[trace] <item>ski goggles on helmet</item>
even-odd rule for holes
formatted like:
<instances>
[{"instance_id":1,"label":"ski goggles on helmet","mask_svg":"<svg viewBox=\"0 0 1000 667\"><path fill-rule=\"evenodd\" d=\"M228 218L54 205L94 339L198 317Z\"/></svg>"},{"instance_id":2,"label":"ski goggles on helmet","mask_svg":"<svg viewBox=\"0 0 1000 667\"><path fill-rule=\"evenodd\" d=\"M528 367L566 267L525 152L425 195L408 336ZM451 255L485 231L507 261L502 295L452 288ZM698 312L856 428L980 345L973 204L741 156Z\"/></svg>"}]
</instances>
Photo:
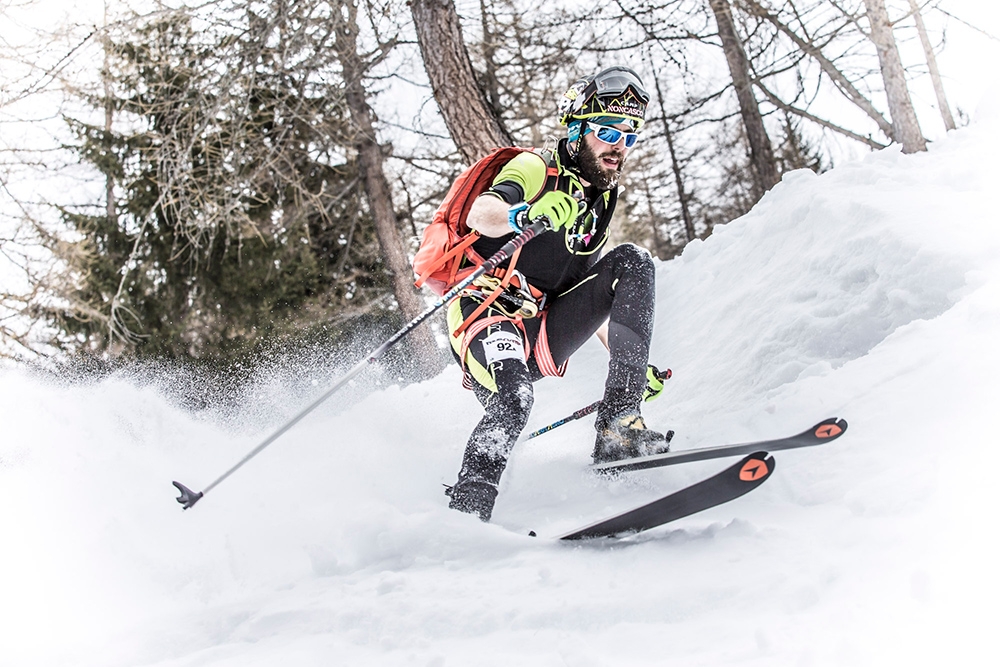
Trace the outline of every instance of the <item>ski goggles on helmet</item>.
<instances>
[{"instance_id":1,"label":"ski goggles on helmet","mask_svg":"<svg viewBox=\"0 0 1000 667\"><path fill-rule=\"evenodd\" d=\"M568 124L571 119L589 120L604 115L618 115L634 120L637 126L641 126L644 121L646 107L650 99L636 73L627 67L612 67L601 72L592 78L581 79L566 93L560 106L562 124Z\"/></svg>"},{"instance_id":2,"label":"ski goggles on helmet","mask_svg":"<svg viewBox=\"0 0 1000 667\"><path fill-rule=\"evenodd\" d=\"M632 132L626 132L610 126L588 123L584 134L591 132L601 141L610 145L616 145L624 137L626 149L633 147L639 138L638 133Z\"/></svg>"}]
</instances>

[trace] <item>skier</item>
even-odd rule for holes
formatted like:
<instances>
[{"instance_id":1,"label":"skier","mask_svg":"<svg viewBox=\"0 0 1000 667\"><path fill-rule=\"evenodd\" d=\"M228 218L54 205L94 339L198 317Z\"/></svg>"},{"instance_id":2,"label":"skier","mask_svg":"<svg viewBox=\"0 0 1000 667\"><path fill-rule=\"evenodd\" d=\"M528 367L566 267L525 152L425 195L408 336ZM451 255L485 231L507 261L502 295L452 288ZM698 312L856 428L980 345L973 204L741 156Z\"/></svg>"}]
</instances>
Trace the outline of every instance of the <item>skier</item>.
<instances>
[{"instance_id":1,"label":"skier","mask_svg":"<svg viewBox=\"0 0 1000 667\"><path fill-rule=\"evenodd\" d=\"M504 165L489 190L476 198L465 222L481 235L471 247L483 257L489 257L528 222L544 217L548 230L525 245L517 255L491 275L478 280L449 305L448 320L454 355L463 368L465 386L472 389L486 411L469 438L456 484L449 489L449 507L490 520L508 455L526 424L533 402L532 382L544 376L562 376L569 356L596 332L611 354L603 399L596 418L595 463L666 452L670 445L664 435L647 428L640 413L640 404L663 388L648 360L654 313L654 267L649 253L632 244L618 245L602 256L616 202L618 181L643 123L649 97L635 71L619 65L577 81L561 99L559 110L568 134L553 151L523 151Z\"/></svg>"}]
</instances>

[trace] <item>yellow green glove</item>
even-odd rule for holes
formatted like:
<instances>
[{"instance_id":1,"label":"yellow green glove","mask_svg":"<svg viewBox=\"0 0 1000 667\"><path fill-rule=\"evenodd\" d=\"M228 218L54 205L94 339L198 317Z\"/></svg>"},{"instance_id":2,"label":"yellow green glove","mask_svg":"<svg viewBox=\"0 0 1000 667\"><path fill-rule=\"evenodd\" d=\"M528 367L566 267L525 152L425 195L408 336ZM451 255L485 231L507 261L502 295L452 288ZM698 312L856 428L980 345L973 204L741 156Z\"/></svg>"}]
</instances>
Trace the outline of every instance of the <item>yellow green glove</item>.
<instances>
[{"instance_id":1,"label":"yellow green glove","mask_svg":"<svg viewBox=\"0 0 1000 667\"><path fill-rule=\"evenodd\" d=\"M661 394L664 387L664 381L668 379L672 376L672 372L669 368L662 372L650 363L647 367L646 379L647 377L647 385L643 394L643 400L648 402L656 398Z\"/></svg>"},{"instance_id":2,"label":"yellow green glove","mask_svg":"<svg viewBox=\"0 0 1000 667\"><path fill-rule=\"evenodd\" d=\"M527 214L529 219L533 222L539 218L544 218L546 228L551 231L558 230L573 223L576 219L579 208L577 200L566 193L561 191L551 191L544 194L529 207Z\"/></svg>"}]
</instances>

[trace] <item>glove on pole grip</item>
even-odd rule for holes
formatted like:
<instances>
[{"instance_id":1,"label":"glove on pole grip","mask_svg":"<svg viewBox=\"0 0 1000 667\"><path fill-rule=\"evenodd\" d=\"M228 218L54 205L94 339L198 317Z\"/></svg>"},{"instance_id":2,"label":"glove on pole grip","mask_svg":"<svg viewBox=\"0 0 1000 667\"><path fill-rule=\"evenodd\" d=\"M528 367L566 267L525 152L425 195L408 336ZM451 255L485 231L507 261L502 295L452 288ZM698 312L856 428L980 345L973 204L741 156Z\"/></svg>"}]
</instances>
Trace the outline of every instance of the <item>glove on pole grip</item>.
<instances>
[{"instance_id":1,"label":"glove on pole grip","mask_svg":"<svg viewBox=\"0 0 1000 667\"><path fill-rule=\"evenodd\" d=\"M527 209L527 217L533 221L538 220L546 221L545 228L551 230L557 230L569 225L575 221L579 211L578 199L560 190L553 190L544 194Z\"/></svg>"}]
</instances>

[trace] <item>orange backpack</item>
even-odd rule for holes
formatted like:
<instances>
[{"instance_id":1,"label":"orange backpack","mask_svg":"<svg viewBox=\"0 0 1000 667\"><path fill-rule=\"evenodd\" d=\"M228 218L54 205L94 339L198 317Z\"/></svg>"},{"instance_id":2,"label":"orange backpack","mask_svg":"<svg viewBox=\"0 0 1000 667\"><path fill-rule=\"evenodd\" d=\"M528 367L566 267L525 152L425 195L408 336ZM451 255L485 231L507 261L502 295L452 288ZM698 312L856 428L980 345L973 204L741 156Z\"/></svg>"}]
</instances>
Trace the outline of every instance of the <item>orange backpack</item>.
<instances>
[{"instance_id":1,"label":"orange backpack","mask_svg":"<svg viewBox=\"0 0 1000 667\"><path fill-rule=\"evenodd\" d=\"M417 277L415 284L418 288L426 284L436 294L443 295L453 286L472 273L486 260L470 247L479 237L479 233L470 230L465 221L475 199L491 187L493 181L503 166L517 155L534 149L517 147L498 148L468 168L455 180L433 217L431 223L424 229L420 246L413 260L413 270ZM547 177L557 175L557 168L550 162Z\"/></svg>"}]
</instances>

